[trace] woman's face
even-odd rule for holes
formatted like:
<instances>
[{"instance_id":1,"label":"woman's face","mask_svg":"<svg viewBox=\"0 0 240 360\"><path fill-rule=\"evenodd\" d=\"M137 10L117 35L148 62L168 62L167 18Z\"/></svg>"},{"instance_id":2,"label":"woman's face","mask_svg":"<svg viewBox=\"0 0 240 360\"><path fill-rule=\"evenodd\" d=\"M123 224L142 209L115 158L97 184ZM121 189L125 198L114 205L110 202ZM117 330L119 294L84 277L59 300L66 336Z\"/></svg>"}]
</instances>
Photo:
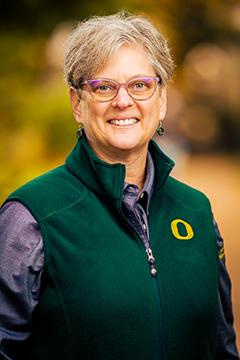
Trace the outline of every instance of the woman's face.
<instances>
[{"instance_id":1,"label":"woman's face","mask_svg":"<svg viewBox=\"0 0 240 360\"><path fill-rule=\"evenodd\" d=\"M81 93L81 97L80 102L75 90L71 89L71 99L74 115L78 123L83 123L86 135L94 151L101 158L106 161L111 158L119 158L119 153L126 154L136 152L147 151L148 143L153 136L158 126L160 119L164 118L166 110L166 93L165 89L161 89L157 86L156 90L152 97L143 101L138 101L131 98L124 87L120 87L117 97L108 102L101 102L94 100L86 88ZM136 77L149 76L156 76L144 50L125 46L119 49L111 58L103 69L94 75L94 79L101 78L105 78L114 80L120 83L124 83ZM116 124L115 120L125 120Z\"/></svg>"}]
</instances>

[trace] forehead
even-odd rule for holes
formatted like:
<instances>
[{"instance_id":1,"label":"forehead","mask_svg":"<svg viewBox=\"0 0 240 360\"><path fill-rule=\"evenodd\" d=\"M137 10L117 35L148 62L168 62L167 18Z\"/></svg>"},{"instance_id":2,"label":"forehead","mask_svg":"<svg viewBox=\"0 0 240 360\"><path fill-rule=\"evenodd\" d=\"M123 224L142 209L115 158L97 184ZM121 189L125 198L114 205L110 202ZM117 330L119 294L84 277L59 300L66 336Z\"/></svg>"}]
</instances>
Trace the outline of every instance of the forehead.
<instances>
[{"instance_id":1,"label":"forehead","mask_svg":"<svg viewBox=\"0 0 240 360\"><path fill-rule=\"evenodd\" d=\"M136 76L153 76L157 74L155 72L148 55L142 46L137 47L123 46L114 52L109 58L103 67L97 71L94 77L99 77L108 78L120 81L125 81L130 79Z\"/></svg>"}]
</instances>

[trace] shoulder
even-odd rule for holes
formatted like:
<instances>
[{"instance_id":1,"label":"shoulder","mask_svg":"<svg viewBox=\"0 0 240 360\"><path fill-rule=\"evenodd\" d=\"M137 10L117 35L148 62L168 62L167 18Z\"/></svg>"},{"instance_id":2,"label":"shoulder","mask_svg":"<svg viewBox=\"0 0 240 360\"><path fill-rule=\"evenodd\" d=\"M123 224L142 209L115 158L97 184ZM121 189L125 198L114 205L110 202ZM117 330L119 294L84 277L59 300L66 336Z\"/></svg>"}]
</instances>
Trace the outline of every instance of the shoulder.
<instances>
[{"instance_id":1,"label":"shoulder","mask_svg":"<svg viewBox=\"0 0 240 360\"><path fill-rule=\"evenodd\" d=\"M184 203L186 206L191 207L196 209L197 207L199 210L202 208L210 207L210 203L208 198L204 193L199 190L184 183L170 176L169 177L166 183L167 195L174 201Z\"/></svg>"},{"instance_id":2,"label":"shoulder","mask_svg":"<svg viewBox=\"0 0 240 360\"><path fill-rule=\"evenodd\" d=\"M17 201L9 201L3 205L0 209L0 220L1 224L2 224L6 222L6 226L7 225L11 227L14 224L30 224L34 224L37 222L27 208L21 203Z\"/></svg>"},{"instance_id":3,"label":"shoulder","mask_svg":"<svg viewBox=\"0 0 240 360\"><path fill-rule=\"evenodd\" d=\"M65 164L51 170L28 182L13 192L7 199L5 203L12 200L18 201L24 204L33 214L37 218L43 218L55 211L64 207L69 206L73 203L80 200L84 194L84 188L80 181L72 174L67 170Z\"/></svg>"}]
</instances>

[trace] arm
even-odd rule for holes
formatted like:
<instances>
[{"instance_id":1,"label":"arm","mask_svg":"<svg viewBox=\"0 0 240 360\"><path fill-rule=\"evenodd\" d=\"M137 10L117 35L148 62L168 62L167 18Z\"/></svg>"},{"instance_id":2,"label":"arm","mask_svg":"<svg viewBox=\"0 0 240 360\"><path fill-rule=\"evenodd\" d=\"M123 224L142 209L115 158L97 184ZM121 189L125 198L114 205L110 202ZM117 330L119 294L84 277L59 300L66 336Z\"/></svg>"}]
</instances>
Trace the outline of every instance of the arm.
<instances>
[{"instance_id":1,"label":"arm","mask_svg":"<svg viewBox=\"0 0 240 360\"><path fill-rule=\"evenodd\" d=\"M38 302L43 262L43 244L38 225L28 209L18 202L8 202L0 210L0 305L0 359L9 360L20 358L27 340L30 334L31 318L32 312Z\"/></svg>"},{"instance_id":2,"label":"arm","mask_svg":"<svg viewBox=\"0 0 240 360\"><path fill-rule=\"evenodd\" d=\"M219 315L217 335L216 360L239 360L239 357L236 345L236 338L234 329L233 324L233 317L231 297L231 283L229 275L226 266L223 243L223 240L221 236L217 225L214 220L215 231L217 236L217 245L219 257L219 310Z\"/></svg>"}]
</instances>

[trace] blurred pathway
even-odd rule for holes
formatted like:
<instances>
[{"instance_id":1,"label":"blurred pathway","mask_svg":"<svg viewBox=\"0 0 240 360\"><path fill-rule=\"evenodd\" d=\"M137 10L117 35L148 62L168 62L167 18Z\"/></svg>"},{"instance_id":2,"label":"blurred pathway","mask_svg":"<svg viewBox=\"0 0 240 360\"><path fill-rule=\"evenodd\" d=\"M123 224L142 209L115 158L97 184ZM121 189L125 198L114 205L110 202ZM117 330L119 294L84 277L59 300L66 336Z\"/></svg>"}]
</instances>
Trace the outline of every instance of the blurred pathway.
<instances>
[{"instance_id":1,"label":"blurred pathway","mask_svg":"<svg viewBox=\"0 0 240 360\"><path fill-rule=\"evenodd\" d=\"M232 281L232 290L234 310L235 320L235 326L238 336L238 348L240 351L240 157L229 157L221 155L207 155L203 156L193 156L184 161L184 166L179 167L180 171L176 170L176 177L180 180L203 191L209 198L211 202L214 215L218 223L222 235L225 241L225 250L228 269L230 273Z\"/></svg>"}]
</instances>

